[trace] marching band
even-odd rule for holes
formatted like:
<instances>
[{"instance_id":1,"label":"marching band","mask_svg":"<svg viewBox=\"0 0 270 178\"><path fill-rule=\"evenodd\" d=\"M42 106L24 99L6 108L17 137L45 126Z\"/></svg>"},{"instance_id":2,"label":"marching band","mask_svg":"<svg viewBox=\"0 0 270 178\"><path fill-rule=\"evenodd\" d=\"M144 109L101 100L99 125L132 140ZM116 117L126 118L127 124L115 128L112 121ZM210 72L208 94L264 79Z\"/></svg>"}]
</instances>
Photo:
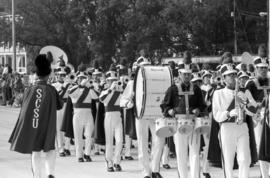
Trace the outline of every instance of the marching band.
<instances>
[{"instance_id":1,"label":"marching band","mask_svg":"<svg viewBox=\"0 0 270 178\"><path fill-rule=\"evenodd\" d=\"M207 178L211 178L210 166L221 167L226 178L233 178L233 169L239 169L239 178L249 178L249 167L259 162L262 178L269 178L270 148L269 133L270 135L269 100L270 81L267 75L269 66L265 46L259 46L259 57L254 59L253 64L255 71L251 71L249 65L242 63L236 67L233 63L231 54L227 52L222 57L222 62L215 72L207 69L200 70L198 66L191 62L191 52L185 51L183 62L178 64L170 61L169 66L152 66L141 50L141 56L134 62L131 73L123 62L118 65L113 64L105 75L96 63L94 68L88 69L84 66L80 66L77 73L63 60L54 72L54 79L51 84L54 88L40 80L44 76L48 77L49 73L37 74L37 79L32 86L27 89L19 118L10 140L12 150L32 154L32 162L34 177L39 177L40 151L44 151L48 156L48 168L54 166L55 150L52 140L56 137L56 149L61 157L70 156L70 142L74 140L76 157L78 162L89 162L94 161L93 150L97 156L105 145L105 159L107 172L120 171L125 168L120 165L122 159L133 160L131 153L132 140L137 140L138 148L138 158L144 178L162 178L160 171L161 164L166 170L170 168L168 160L170 149L175 144L178 176L182 178L198 178L202 175ZM51 119L45 119L48 123L37 120L40 117L46 117L46 115L52 115ZM36 134L32 141L27 141L25 137L31 134ZM47 170L50 178L55 176L53 168ZM24 120L37 117L35 121L29 121L30 127ZM52 131L47 127L49 123L56 129ZM174 142L174 144L168 144L168 139ZM43 108L55 107L48 111ZM39 92L46 96L46 101L43 95L39 97ZM50 101L58 97L60 101ZM46 92L55 92L53 96ZM37 62L37 67L44 71ZM35 111L35 107L41 108ZM33 114L30 110L34 110Z\"/></svg>"}]
</instances>

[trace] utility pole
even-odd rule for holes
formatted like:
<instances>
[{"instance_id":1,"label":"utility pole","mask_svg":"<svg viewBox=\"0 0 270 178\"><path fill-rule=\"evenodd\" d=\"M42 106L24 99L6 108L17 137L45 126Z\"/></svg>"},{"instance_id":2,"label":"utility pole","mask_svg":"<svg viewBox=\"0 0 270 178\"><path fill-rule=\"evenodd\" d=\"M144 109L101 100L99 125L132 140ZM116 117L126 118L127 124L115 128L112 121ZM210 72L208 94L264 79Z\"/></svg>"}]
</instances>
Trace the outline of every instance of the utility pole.
<instances>
[{"instance_id":1,"label":"utility pole","mask_svg":"<svg viewBox=\"0 0 270 178\"><path fill-rule=\"evenodd\" d=\"M237 55L238 54L237 39L237 33L236 18L236 0L233 0L233 13L234 27L234 54Z\"/></svg>"},{"instance_id":2,"label":"utility pole","mask_svg":"<svg viewBox=\"0 0 270 178\"><path fill-rule=\"evenodd\" d=\"M16 43L15 28L15 7L14 0L12 0L12 38L13 54L13 68L16 73Z\"/></svg>"},{"instance_id":3,"label":"utility pole","mask_svg":"<svg viewBox=\"0 0 270 178\"><path fill-rule=\"evenodd\" d=\"M268 61L270 58L270 16L269 18L270 13L270 9L269 4L270 4L268 0L267 2L267 8L268 12L267 17L268 31Z\"/></svg>"}]
</instances>

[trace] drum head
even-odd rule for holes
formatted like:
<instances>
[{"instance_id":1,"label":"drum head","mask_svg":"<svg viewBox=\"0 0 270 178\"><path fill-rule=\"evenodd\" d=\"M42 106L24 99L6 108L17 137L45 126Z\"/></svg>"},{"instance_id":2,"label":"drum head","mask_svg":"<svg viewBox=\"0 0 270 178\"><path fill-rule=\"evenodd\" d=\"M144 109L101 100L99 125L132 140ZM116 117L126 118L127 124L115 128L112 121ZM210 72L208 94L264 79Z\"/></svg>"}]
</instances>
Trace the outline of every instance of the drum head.
<instances>
[{"instance_id":1,"label":"drum head","mask_svg":"<svg viewBox=\"0 0 270 178\"><path fill-rule=\"evenodd\" d=\"M144 110L143 110L145 106L144 107L145 101L145 87L144 89L145 83L144 85L145 80L143 76L143 67L141 67L137 69L134 81L135 101L134 99L135 109L135 117L140 118L142 117L143 113Z\"/></svg>"},{"instance_id":2,"label":"drum head","mask_svg":"<svg viewBox=\"0 0 270 178\"><path fill-rule=\"evenodd\" d=\"M193 126L188 125L184 125L180 127L179 126L178 130L180 134L186 135L190 134L193 130Z\"/></svg>"},{"instance_id":3,"label":"drum head","mask_svg":"<svg viewBox=\"0 0 270 178\"><path fill-rule=\"evenodd\" d=\"M135 105L135 115L138 119L143 117L146 119L155 119L163 116L160 106L161 103L165 95L166 90L171 86L172 82L172 76L169 67L151 66L142 66L137 69L134 81L134 88L135 96L134 101Z\"/></svg>"},{"instance_id":4,"label":"drum head","mask_svg":"<svg viewBox=\"0 0 270 178\"><path fill-rule=\"evenodd\" d=\"M176 129L173 127L167 126L162 128L161 128L157 130L156 131L156 135L159 137L164 138L173 136L176 132Z\"/></svg>"}]
</instances>

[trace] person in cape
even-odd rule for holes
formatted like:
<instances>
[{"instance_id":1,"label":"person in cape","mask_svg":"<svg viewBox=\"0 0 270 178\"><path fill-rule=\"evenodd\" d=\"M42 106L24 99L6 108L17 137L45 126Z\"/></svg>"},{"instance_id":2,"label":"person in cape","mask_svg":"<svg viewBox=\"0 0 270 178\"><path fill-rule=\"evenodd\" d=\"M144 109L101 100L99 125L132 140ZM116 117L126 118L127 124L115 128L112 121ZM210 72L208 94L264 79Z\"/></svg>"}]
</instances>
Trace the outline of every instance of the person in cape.
<instances>
[{"instance_id":1,"label":"person in cape","mask_svg":"<svg viewBox=\"0 0 270 178\"><path fill-rule=\"evenodd\" d=\"M51 65L46 56L42 54L37 56L35 60L36 70L37 79L35 83L25 91L24 96L22 107L15 127L9 140L11 144L11 150L14 151L25 154L32 154L32 162L33 178L41 178L41 165L42 163L41 156L42 150L45 154L45 163L46 173L49 178L54 178L55 172L55 164L56 154L55 149L56 127L56 111L62 108L62 103L58 94L54 87L47 84L47 81L51 72Z\"/></svg>"},{"instance_id":2,"label":"person in cape","mask_svg":"<svg viewBox=\"0 0 270 178\"><path fill-rule=\"evenodd\" d=\"M263 178L268 178L269 176L270 149L270 144L269 140L270 128L268 120L269 120L268 95L270 87L270 82L267 74L269 66L267 56L267 49L265 45L260 45L258 51L259 56L255 58L253 62L254 64L256 73L254 78L248 81L246 85L246 89L250 92L253 98L257 102L257 106L260 108L258 113L259 113L257 117L255 117L255 126L254 130L259 161L261 173Z\"/></svg>"},{"instance_id":3,"label":"person in cape","mask_svg":"<svg viewBox=\"0 0 270 178\"><path fill-rule=\"evenodd\" d=\"M105 153L105 157L107 165L107 172L121 171L122 169L120 165L121 157L121 153L123 146L123 129L120 104L120 100L121 94L123 91L123 87L121 82L119 82L117 77L116 76L116 69L113 65L109 68L111 69L106 74L106 80L108 85L107 89L102 91L99 97L100 101L104 104L105 108L104 126L105 130L105 140L106 146ZM113 141L115 138L115 149L113 154Z\"/></svg>"},{"instance_id":4,"label":"person in cape","mask_svg":"<svg viewBox=\"0 0 270 178\"><path fill-rule=\"evenodd\" d=\"M237 75L237 71L233 64L223 64L220 70L224 79L226 86L225 88L215 91L213 98L212 110L214 119L219 123L220 127L220 133L219 138L222 156L224 173L226 178L233 178L233 169L235 162L235 155L236 155L238 166L239 164L239 178L248 178L249 174L249 167L253 161L252 156L252 137L249 132L253 130L250 127L250 121L246 115L253 115L254 113L248 111L249 106L255 106L256 102L254 100L247 98L248 94L243 91L241 91L236 79Z\"/></svg>"}]
</instances>

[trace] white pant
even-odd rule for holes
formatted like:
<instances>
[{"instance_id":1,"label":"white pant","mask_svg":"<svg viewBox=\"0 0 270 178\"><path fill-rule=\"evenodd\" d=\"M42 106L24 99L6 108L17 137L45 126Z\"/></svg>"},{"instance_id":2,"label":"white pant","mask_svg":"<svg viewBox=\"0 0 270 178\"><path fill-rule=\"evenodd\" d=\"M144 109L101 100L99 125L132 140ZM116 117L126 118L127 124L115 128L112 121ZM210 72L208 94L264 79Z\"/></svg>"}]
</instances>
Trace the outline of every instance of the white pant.
<instances>
[{"instance_id":1,"label":"white pant","mask_svg":"<svg viewBox=\"0 0 270 178\"><path fill-rule=\"evenodd\" d=\"M224 161L225 172L226 174L226 178L233 178L233 167L234 163L235 153L237 153L237 159L239 167L239 178L248 178L249 174L249 169L251 161L251 157L249 139L249 134L247 124L245 123L238 125L235 123L223 123L221 126L221 132L220 130L221 138L221 142Z\"/></svg>"},{"instance_id":2,"label":"white pant","mask_svg":"<svg viewBox=\"0 0 270 178\"><path fill-rule=\"evenodd\" d=\"M64 103L62 108L61 110L57 110L57 120L56 125L57 125L56 129L57 127L56 134L57 142L58 152L60 152L60 153L64 151L65 140L64 136L64 132L61 131L61 127L63 122L64 116L64 112L66 107L66 103ZM69 144L70 143L67 143L68 145L67 145L69 149Z\"/></svg>"},{"instance_id":3,"label":"white pant","mask_svg":"<svg viewBox=\"0 0 270 178\"><path fill-rule=\"evenodd\" d=\"M109 167L112 167L114 162L115 165L116 164L120 164L121 157L121 153L123 146L123 129L122 120L120 112L106 112L105 115L104 125L105 129L106 148L105 153L105 158ZM115 146L114 159L113 156L113 139L115 136Z\"/></svg>"},{"instance_id":4,"label":"white pant","mask_svg":"<svg viewBox=\"0 0 270 178\"><path fill-rule=\"evenodd\" d=\"M203 136L205 145L203 149L203 159L202 172L205 173L209 173L209 162L207 158L208 156L209 143L210 139L209 140L210 136L210 133L207 133L203 134Z\"/></svg>"},{"instance_id":5,"label":"white pant","mask_svg":"<svg viewBox=\"0 0 270 178\"><path fill-rule=\"evenodd\" d=\"M94 129L94 124L91 109L81 108L74 108L73 123L74 134L76 153L76 157L78 158L82 158L83 156L83 147L85 144L85 149L84 151L86 155L90 155L92 142L92 138L91 137L93 133ZM84 132L85 139L85 143L84 145L83 136L83 130Z\"/></svg>"},{"instance_id":6,"label":"white pant","mask_svg":"<svg viewBox=\"0 0 270 178\"><path fill-rule=\"evenodd\" d=\"M162 154L162 150L164 146L165 142L165 139L163 138L158 137L155 133L155 124L154 120L138 119L136 119L136 127L138 146L138 156L139 162L143 167L143 172L144 176L150 176L151 172L149 161L148 146L148 142L149 128L152 134L152 154L151 152L152 160L152 172L159 172L160 168L160 163Z\"/></svg>"},{"instance_id":7,"label":"white pant","mask_svg":"<svg viewBox=\"0 0 270 178\"><path fill-rule=\"evenodd\" d=\"M125 156L131 156L131 148L132 140L129 135L125 135Z\"/></svg>"},{"instance_id":8,"label":"white pant","mask_svg":"<svg viewBox=\"0 0 270 178\"><path fill-rule=\"evenodd\" d=\"M259 153L259 150L261 138L262 131L263 127L262 122L259 122L256 126L255 128L254 126L254 130L256 145L257 150Z\"/></svg>"},{"instance_id":9,"label":"white pant","mask_svg":"<svg viewBox=\"0 0 270 178\"><path fill-rule=\"evenodd\" d=\"M168 146L167 143L164 147L162 157L162 164L164 165L169 163L169 153L170 151Z\"/></svg>"},{"instance_id":10,"label":"white pant","mask_svg":"<svg viewBox=\"0 0 270 178\"><path fill-rule=\"evenodd\" d=\"M47 176L52 175L54 176L55 174L55 165L56 155L55 150L50 150L52 151L45 152L45 168ZM42 167L42 163L41 152L32 152L32 165L33 177L36 178L40 178L42 177L41 174L43 168Z\"/></svg>"},{"instance_id":11,"label":"white pant","mask_svg":"<svg viewBox=\"0 0 270 178\"><path fill-rule=\"evenodd\" d=\"M192 133L187 135L181 134L178 132L174 135L174 139L176 151L178 170L179 173L181 178L187 178L188 176L188 149L189 151L189 160L190 166L191 178L199 178L200 170L200 158L199 154L200 148L200 136L201 135L194 131Z\"/></svg>"}]
</instances>

